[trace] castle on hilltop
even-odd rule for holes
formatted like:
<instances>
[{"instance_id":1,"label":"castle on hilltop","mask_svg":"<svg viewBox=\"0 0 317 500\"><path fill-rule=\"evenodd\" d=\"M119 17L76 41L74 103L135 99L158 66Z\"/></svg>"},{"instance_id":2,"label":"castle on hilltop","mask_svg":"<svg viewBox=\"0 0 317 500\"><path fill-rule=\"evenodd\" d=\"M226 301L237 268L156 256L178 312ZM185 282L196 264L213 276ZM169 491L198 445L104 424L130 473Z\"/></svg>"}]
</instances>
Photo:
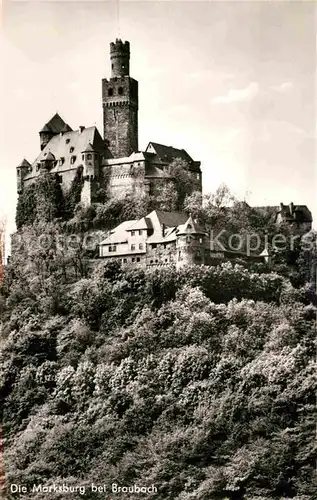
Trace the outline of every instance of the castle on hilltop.
<instances>
[{"instance_id":1,"label":"castle on hilltop","mask_svg":"<svg viewBox=\"0 0 317 500\"><path fill-rule=\"evenodd\" d=\"M185 150L150 142L144 151L139 151L138 142L138 82L130 76L130 44L119 39L110 44L111 78L102 80L103 138L95 126L87 127L81 126L75 132L57 113L40 129L40 153L31 164L25 159L17 166L17 190L20 195L25 187L33 183L42 173L57 173L64 193L70 188L77 174L83 178L83 186L81 194L81 201L84 206L88 206L96 200L96 194L102 187L109 197L122 197L129 193L139 196L147 194L155 196L164 184L173 181L173 161L177 159L185 160L192 179L192 190L202 191L202 177L200 162L193 160Z\"/></svg>"},{"instance_id":2,"label":"castle on hilltop","mask_svg":"<svg viewBox=\"0 0 317 500\"><path fill-rule=\"evenodd\" d=\"M20 195L43 174L54 174L60 183L64 193L68 193L79 178L81 185L80 201L85 208L98 201L98 194L102 189L108 198L122 198L131 193L138 198L147 195L156 197L165 185L177 182L176 170L178 165L185 165L192 191L202 191L202 175L199 161L194 161L185 150L150 142L144 151L139 151L138 140L138 82L130 77L130 44L117 39L110 47L111 78L102 80L103 137L95 126L87 127L81 126L75 131L56 113L40 130L40 153L31 164L25 159L17 166L17 190ZM112 260L119 260L123 264L135 264L149 266L174 264L178 269L184 265L197 264L211 265L222 260L234 260L243 256L237 252L211 246L212 228L203 227L189 215L181 212L165 212L161 210L155 210L138 220L127 220L112 230L99 244L99 257ZM312 225L312 215L305 205L285 205L281 203L279 207L253 207L258 212L272 212L273 221L277 224L286 225L296 234L302 235L310 230ZM263 254L247 256L256 261L266 261L266 248Z\"/></svg>"}]
</instances>

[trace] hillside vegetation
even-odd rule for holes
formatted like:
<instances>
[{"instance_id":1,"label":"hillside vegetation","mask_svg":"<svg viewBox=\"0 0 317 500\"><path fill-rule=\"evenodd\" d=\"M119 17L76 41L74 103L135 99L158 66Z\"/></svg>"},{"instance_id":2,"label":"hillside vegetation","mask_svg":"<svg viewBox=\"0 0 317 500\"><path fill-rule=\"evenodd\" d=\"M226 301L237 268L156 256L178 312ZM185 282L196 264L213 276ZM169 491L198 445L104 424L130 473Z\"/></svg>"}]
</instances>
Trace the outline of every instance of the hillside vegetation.
<instances>
[{"instance_id":1,"label":"hillside vegetation","mask_svg":"<svg viewBox=\"0 0 317 500\"><path fill-rule=\"evenodd\" d=\"M0 365L3 431L5 436L6 483L20 483L26 485L60 483L88 486L86 495L72 494L71 498L109 498L89 493L90 483L149 486L153 483L159 491L145 495L117 492L116 499L190 500L295 498L306 500L317 498L317 488L314 484L314 425L316 378L315 354L316 314L308 287L294 288L287 278L274 272L253 272L242 267L225 264L216 268L196 267L177 272L171 268L158 270L122 269L116 264L100 264L92 274L71 283L66 281L54 255L45 254L17 258L13 273L9 273L3 290ZM29 493L24 495L15 494L12 498L43 500L43 493ZM48 500L65 499L65 494L51 493L44 496Z\"/></svg>"}]
</instances>

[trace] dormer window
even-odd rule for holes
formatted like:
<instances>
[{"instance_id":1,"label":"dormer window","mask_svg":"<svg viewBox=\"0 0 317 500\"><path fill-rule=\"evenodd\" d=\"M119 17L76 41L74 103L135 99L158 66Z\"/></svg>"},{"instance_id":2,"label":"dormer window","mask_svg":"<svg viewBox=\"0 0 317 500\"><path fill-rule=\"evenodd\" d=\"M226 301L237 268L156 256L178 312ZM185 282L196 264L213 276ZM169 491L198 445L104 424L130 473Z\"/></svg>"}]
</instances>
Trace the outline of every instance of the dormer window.
<instances>
[{"instance_id":1,"label":"dormer window","mask_svg":"<svg viewBox=\"0 0 317 500\"><path fill-rule=\"evenodd\" d=\"M71 164L74 164L76 160L76 156L72 156L71 159Z\"/></svg>"},{"instance_id":2,"label":"dormer window","mask_svg":"<svg viewBox=\"0 0 317 500\"><path fill-rule=\"evenodd\" d=\"M68 137L66 140L66 144L69 144L70 140Z\"/></svg>"},{"instance_id":3,"label":"dormer window","mask_svg":"<svg viewBox=\"0 0 317 500\"><path fill-rule=\"evenodd\" d=\"M71 147L70 149L70 153L72 153L74 151L74 147Z\"/></svg>"}]
</instances>

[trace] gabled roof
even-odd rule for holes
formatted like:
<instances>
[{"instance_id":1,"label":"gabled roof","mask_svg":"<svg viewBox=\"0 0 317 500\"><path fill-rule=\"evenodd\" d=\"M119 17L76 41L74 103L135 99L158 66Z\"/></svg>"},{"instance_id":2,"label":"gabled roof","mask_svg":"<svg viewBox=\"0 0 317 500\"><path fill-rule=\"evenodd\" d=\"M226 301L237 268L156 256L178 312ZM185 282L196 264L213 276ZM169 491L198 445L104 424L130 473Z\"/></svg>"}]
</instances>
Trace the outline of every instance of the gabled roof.
<instances>
[{"instance_id":1,"label":"gabled roof","mask_svg":"<svg viewBox=\"0 0 317 500\"><path fill-rule=\"evenodd\" d=\"M298 222L312 222L312 215L310 211L306 205L293 205L289 204L291 205L286 205L280 206L280 210L279 211L286 220L291 220L289 221L295 220Z\"/></svg>"},{"instance_id":2,"label":"gabled roof","mask_svg":"<svg viewBox=\"0 0 317 500\"><path fill-rule=\"evenodd\" d=\"M63 133L69 132L73 130L72 129L68 124L65 124L61 131Z\"/></svg>"},{"instance_id":3,"label":"gabled roof","mask_svg":"<svg viewBox=\"0 0 317 500\"><path fill-rule=\"evenodd\" d=\"M158 218L161 225L163 225L163 224L168 227L175 227L186 222L188 218L187 214L183 212L167 212L159 210L155 210L156 213Z\"/></svg>"},{"instance_id":4,"label":"gabled roof","mask_svg":"<svg viewBox=\"0 0 317 500\"><path fill-rule=\"evenodd\" d=\"M184 149L178 149L171 146L167 146L154 142L150 142L146 148L146 152L150 152L157 155L163 163L171 163L175 158L180 158L190 163L194 161Z\"/></svg>"},{"instance_id":5,"label":"gabled roof","mask_svg":"<svg viewBox=\"0 0 317 500\"><path fill-rule=\"evenodd\" d=\"M50 152L52 151L48 151L48 152L41 161L55 161L55 156Z\"/></svg>"},{"instance_id":6,"label":"gabled roof","mask_svg":"<svg viewBox=\"0 0 317 500\"><path fill-rule=\"evenodd\" d=\"M39 133L44 132L50 132L54 134L59 134L63 129L65 125L67 125L64 121L59 115L57 112L44 126Z\"/></svg>"},{"instance_id":7,"label":"gabled roof","mask_svg":"<svg viewBox=\"0 0 317 500\"><path fill-rule=\"evenodd\" d=\"M152 229L153 227L151 220L147 217L143 217L130 226L129 227L127 230L128 231L138 230L147 229Z\"/></svg>"},{"instance_id":8,"label":"gabled roof","mask_svg":"<svg viewBox=\"0 0 317 500\"><path fill-rule=\"evenodd\" d=\"M32 164L32 171L26 175L25 179L29 179L40 175L40 173L35 167L43 160L45 160L49 152L54 156L58 163L51 171L57 173L72 169L77 169L82 163L82 152L86 149L89 144L94 148L94 151L102 155L105 151L105 144L96 127L95 126L82 129L84 130L71 131L61 134L54 135ZM62 162L57 161L62 159Z\"/></svg>"},{"instance_id":9,"label":"gabled roof","mask_svg":"<svg viewBox=\"0 0 317 500\"><path fill-rule=\"evenodd\" d=\"M108 237L99 244L100 245L116 244L123 243L127 242L127 230L131 225L137 223L135 222L139 222L136 220L128 220L130 221L125 221L123 222L114 229Z\"/></svg>"},{"instance_id":10,"label":"gabled roof","mask_svg":"<svg viewBox=\"0 0 317 500\"><path fill-rule=\"evenodd\" d=\"M191 215L190 215L185 223L179 226L177 232L178 235L183 234L205 234L206 232L198 223L198 222L193 219Z\"/></svg>"}]
</instances>

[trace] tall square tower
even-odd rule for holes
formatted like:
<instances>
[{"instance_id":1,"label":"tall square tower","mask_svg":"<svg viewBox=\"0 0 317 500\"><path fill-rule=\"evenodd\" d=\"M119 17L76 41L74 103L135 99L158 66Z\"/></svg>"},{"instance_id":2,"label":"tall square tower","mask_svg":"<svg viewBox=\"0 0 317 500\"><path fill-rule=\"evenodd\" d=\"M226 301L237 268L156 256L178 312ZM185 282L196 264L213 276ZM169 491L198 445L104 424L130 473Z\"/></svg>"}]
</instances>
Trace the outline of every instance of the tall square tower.
<instances>
[{"instance_id":1,"label":"tall square tower","mask_svg":"<svg viewBox=\"0 0 317 500\"><path fill-rule=\"evenodd\" d=\"M109 148L114 158L119 158L128 156L133 152L138 152L138 82L129 76L130 56L130 45L128 41L123 42L119 39L116 39L115 43L110 43L111 78L102 80L103 121L104 127L104 139L109 142Z\"/></svg>"}]
</instances>

